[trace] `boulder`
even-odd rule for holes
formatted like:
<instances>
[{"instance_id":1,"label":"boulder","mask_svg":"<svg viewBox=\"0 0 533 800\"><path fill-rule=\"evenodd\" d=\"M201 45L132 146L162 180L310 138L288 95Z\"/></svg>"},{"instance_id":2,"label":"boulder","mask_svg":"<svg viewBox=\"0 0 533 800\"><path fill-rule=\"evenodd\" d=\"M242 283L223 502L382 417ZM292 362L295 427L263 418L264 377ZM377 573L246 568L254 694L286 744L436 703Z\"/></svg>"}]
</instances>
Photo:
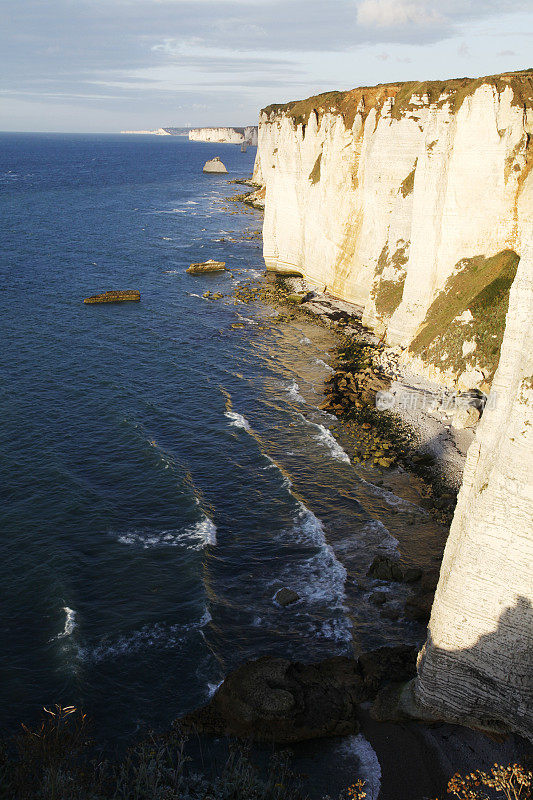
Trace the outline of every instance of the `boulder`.
<instances>
[{"instance_id":1,"label":"boulder","mask_svg":"<svg viewBox=\"0 0 533 800\"><path fill-rule=\"evenodd\" d=\"M315 664L305 664L271 656L266 656L244 664L229 675L206 706L185 716L180 722L183 728L216 735L227 735L285 744L322 737L353 734L358 732L359 727L356 715L357 704L365 699L365 691L357 660L337 656Z\"/></svg>"},{"instance_id":2,"label":"boulder","mask_svg":"<svg viewBox=\"0 0 533 800\"><path fill-rule=\"evenodd\" d=\"M393 647L382 647L359 656L358 662L362 675L367 697L374 697L377 691L386 685L410 680L416 675L417 647L406 645L400 645Z\"/></svg>"},{"instance_id":3,"label":"boulder","mask_svg":"<svg viewBox=\"0 0 533 800\"><path fill-rule=\"evenodd\" d=\"M216 157L206 162L203 168L204 173L227 173L228 171L225 166L222 162L219 157Z\"/></svg>"},{"instance_id":4,"label":"boulder","mask_svg":"<svg viewBox=\"0 0 533 800\"><path fill-rule=\"evenodd\" d=\"M285 607L294 603L300 599L299 595L291 589L285 587L279 590L278 590L274 597L274 601L280 606Z\"/></svg>"},{"instance_id":5,"label":"boulder","mask_svg":"<svg viewBox=\"0 0 533 800\"><path fill-rule=\"evenodd\" d=\"M457 408L452 417L451 423L454 428L459 429L472 428L480 420L480 412L476 407L469 405L462 405Z\"/></svg>"},{"instance_id":6,"label":"boulder","mask_svg":"<svg viewBox=\"0 0 533 800\"><path fill-rule=\"evenodd\" d=\"M201 274L210 272L223 271L226 269L226 262L217 261L210 259L205 262L192 263L186 272L190 274Z\"/></svg>"}]
</instances>

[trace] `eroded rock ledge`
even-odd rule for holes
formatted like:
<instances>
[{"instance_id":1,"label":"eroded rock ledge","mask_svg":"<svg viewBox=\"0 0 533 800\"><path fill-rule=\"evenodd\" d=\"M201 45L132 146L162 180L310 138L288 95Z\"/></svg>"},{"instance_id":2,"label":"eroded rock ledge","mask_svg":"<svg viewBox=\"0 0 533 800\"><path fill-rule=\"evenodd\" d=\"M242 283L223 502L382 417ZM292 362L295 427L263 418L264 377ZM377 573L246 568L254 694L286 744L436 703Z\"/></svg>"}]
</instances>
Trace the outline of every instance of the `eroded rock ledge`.
<instances>
[{"instance_id":1,"label":"eroded rock ledge","mask_svg":"<svg viewBox=\"0 0 533 800\"><path fill-rule=\"evenodd\" d=\"M266 656L240 666L228 676L207 705L180 719L180 727L202 733L233 736L260 741L288 743L316 738L357 733L359 726L357 710L359 704L373 698L380 688L392 682L405 681L414 675L416 655L416 649L407 646L379 649L356 658L336 657L312 664L306 664L272 656Z\"/></svg>"}]
</instances>

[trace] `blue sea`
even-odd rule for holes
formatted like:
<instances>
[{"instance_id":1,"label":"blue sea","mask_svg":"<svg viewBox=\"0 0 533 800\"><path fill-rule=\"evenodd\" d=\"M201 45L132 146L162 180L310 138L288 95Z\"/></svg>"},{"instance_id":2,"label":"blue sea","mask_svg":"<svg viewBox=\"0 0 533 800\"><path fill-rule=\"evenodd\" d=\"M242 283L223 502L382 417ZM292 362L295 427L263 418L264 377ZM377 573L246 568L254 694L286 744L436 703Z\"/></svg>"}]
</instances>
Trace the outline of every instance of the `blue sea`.
<instances>
[{"instance_id":1,"label":"blue sea","mask_svg":"<svg viewBox=\"0 0 533 800\"><path fill-rule=\"evenodd\" d=\"M262 275L261 213L226 200L243 189L228 182L251 175L256 148L190 143L181 137L2 134L0 140L1 512L0 726L3 731L36 718L41 707L56 703L82 705L109 741L123 740L150 726L163 730L177 716L206 702L229 670L248 659L270 653L308 660L422 638L420 627L404 619L385 619L372 601L367 569L377 553L409 552L411 563L432 557L432 528L401 529L398 512L411 501L373 484L373 476L353 464L334 417L318 410L336 339L329 330L301 321L274 325L275 307L234 302L235 287ZM84 306L83 297L110 289L140 289L141 303ZM191 261L226 260L229 272L193 277L185 272ZM299 593L299 602L284 610L272 598L284 585ZM219 155L230 175L202 175L204 161ZM407 590L388 588L399 608ZM223 300L204 300L206 290L222 292Z\"/></svg>"}]
</instances>

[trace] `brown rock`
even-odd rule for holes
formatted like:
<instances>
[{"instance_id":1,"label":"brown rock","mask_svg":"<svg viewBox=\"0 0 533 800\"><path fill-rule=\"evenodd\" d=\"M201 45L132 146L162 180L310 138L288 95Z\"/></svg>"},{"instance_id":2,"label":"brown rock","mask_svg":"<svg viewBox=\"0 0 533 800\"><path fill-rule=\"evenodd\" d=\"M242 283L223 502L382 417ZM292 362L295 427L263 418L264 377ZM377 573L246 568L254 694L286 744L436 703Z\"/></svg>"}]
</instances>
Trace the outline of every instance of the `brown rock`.
<instances>
[{"instance_id":1,"label":"brown rock","mask_svg":"<svg viewBox=\"0 0 533 800\"><path fill-rule=\"evenodd\" d=\"M205 262L192 263L186 272L190 274L201 274L218 271L223 271L227 268L225 262L217 261L210 259Z\"/></svg>"},{"instance_id":2,"label":"brown rock","mask_svg":"<svg viewBox=\"0 0 533 800\"><path fill-rule=\"evenodd\" d=\"M198 732L229 735L270 742L289 743L321 737L355 734L359 727L356 716L357 704L365 698L363 683L357 661L342 656L309 665L269 656L265 656L257 660L244 664L229 675L207 705L183 718L181 724Z\"/></svg>"},{"instance_id":3,"label":"brown rock","mask_svg":"<svg viewBox=\"0 0 533 800\"><path fill-rule=\"evenodd\" d=\"M140 302L140 291L136 290L111 290L99 295L95 295L84 299L85 304L109 303L132 302Z\"/></svg>"}]
</instances>

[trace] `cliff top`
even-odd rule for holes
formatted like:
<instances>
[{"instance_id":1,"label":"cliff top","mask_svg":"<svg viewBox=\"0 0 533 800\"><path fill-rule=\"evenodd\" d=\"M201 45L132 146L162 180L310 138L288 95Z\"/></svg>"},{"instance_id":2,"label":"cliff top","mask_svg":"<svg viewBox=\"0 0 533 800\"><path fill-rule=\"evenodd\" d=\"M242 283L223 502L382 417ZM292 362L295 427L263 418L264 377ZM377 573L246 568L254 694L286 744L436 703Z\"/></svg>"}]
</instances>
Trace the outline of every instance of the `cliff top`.
<instances>
[{"instance_id":1,"label":"cliff top","mask_svg":"<svg viewBox=\"0 0 533 800\"><path fill-rule=\"evenodd\" d=\"M420 105L412 102L413 95L419 97L427 95L430 103L443 104L450 101L453 111L457 111L466 97L472 95L481 85L488 84L493 86L500 92L510 85L514 93L513 104L533 108L533 67L525 70L478 78L462 78L438 81L417 81L382 84L371 87L361 87L345 91L331 91L301 100L291 101L284 104L272 104L264 108L261 113L268 115L282 113L292 117L296 124L306 124L313 110L319 117L325 113L330 112L341 114L347 126L351 127L361 101L364 105L363 115L367 115L371 108L380 108L387 99L394 98L395 102L391 113L395 119Z\"/></svg>"}]
</instances>

